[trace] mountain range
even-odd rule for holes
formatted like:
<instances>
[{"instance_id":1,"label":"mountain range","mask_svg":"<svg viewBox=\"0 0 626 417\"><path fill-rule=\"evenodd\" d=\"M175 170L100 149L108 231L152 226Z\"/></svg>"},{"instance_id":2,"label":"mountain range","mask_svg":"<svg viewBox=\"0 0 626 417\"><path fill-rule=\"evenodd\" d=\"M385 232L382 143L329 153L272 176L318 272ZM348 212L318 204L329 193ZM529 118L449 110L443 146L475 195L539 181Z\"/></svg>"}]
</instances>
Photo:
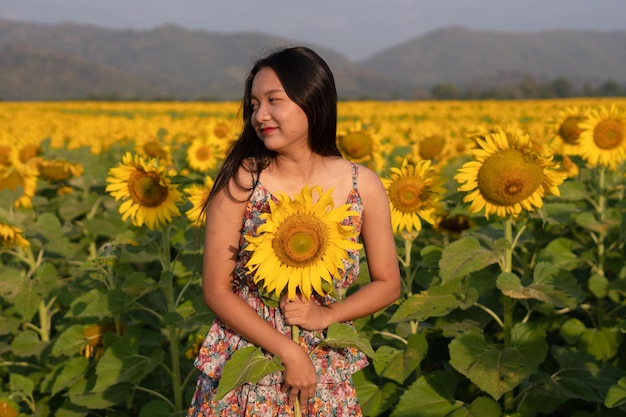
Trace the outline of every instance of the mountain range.
<instances>
[{"instance_id":1,"label":"mountain range","mask_svg":"<svg viewBox=\"0 0 626 417\"><path fill-rule=\"evenodd\" d=\"M375 53L362 60L352 61L330 48L264 33L247 32L225 33L187 29L176 25L165 25L149 30L111 29L76 23L46 24L0 19L0 100L36 100L111 99L239 100L242 94L243 81L254 59L279 46L302 44L312 47L325 59L334 71L340 99L371 99L380 100L425 98L433 85L450 84L465 88L473 87L488 88L529 78L542 82L564 77L574 85L598 84L609 80L626 85L626 31L593 31L559 30L532 32L507 32L481 31L460 27L446 27L429 32Z\"/></svg>"}]
</instances>

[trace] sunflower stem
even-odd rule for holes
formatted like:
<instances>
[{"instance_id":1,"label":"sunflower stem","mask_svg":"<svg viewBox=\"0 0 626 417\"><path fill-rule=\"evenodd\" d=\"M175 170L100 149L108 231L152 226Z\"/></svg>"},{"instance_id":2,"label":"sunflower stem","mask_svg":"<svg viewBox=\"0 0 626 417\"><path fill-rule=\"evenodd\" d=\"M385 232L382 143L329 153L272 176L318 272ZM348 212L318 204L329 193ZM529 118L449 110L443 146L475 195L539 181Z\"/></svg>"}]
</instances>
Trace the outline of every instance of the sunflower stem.
<instances>
[{"instance_id":1,"label":"sunflower stem","mask_svg":"<svg viewBox=\"0 0 626 417\"><path fill-rule=\"evenodd\" d=\"M513 326L513 314L514 302L510 297L503 295L504 324L503 328L504 338L504 349L512 347L511 330ZM505 238L509 244L505 252L505 256L503 268L503 273L510 273L512 269L513 238L512 235L512 221L511 216L507 216L504 224L505 228ZM514 399L513 392L512 390L505 393L504 398L504 410L507 411L513 410L514 404Z\"/></svg>"},{"instance_id":2,"label":"sunflower stem","mask_svg":"<svg viewBox=\"0 0 626 417\"><path fill-rule=\"evenodd\" d=\"M292 341L293 341L299 345L299 327L296 325L291 325L291 329ZM294 408L294 415L297 417L302 417L300 406L299 396L298 398L297 396L295 401Z\"/></svg>"},{"instance_id":3,"label":"sunflower stem","mask_svg":"<svg viewBox=\"0 0 626 417\"><path fill-rule=\"evenodd\" d=\"M597 236L597 258L596 273L603 277L605 276L604 266L605 258L605 251L606 229L604 225L606 217L606 206L607 202L606 197L606 168L602 165L599 169L599 174L598 185L599 191L597 208L599 221L601 226ZM598 300L597 317L598 325L602 327L604 311L603 300L600 296Z\"/></svg>"},{"instance_id":4,"label":"sunflower stem","mask_svg":"<svg viewBox=\"0 0 626 417\"><path fill-rule=\"evenodd\" d=\"M170 348L172 379L175 411L183 410L183 404L181 378L179 344L178 337L179 333L177 328L171 324L167 324L167 329L170 342ZM164 271L171 272L172 268L170 249L170 243L171 225L165 225L162 230L161 261ZM168 312L173 314L176 310L174 290L174 283L172 278L169 284L163 287L166 298Z\"/></svg>"},{"instance_id":5,"label":"sunflower stem","mask_svg":"<svg viewBox=\"0 0 626 417\"><path fill-rule=\"evenodd\" d=\"M605 167L600 167L599 172L599 180L598 186L599 190L598 203L598 214L600 223L604 223L606 216L606 199L605 190L606 186L605 173ZM606 234L604 227L602 227L598 234L598 252L597 273L604 276L604 268L605 246L604 246Z\"/></svg>"}]
</instances>

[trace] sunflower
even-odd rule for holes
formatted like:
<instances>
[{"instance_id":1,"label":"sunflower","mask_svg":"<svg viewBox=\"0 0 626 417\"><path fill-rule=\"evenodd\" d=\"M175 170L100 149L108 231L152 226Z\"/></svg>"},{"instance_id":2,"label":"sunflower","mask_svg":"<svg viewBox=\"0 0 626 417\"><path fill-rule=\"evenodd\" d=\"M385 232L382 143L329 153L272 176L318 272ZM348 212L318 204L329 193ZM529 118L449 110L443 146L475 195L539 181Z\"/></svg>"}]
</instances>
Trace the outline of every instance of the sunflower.
<instances>
[{"instance_id":1,"label":"sunflower","mask_svg":"<svg viewBox=\"0 0 626 417\"><path fill-rule=\"evenodd\" d=\"M0 416L5 417L16 417L20 415L20 408L18 404L7 394L0 394Z\"/></svg>"},{"instance_id":2,"label":"sunflower","mask_svg":"<svg viewBox=\"0 0 626 417\"><path fill-rule=\"evenodd\" d=\"M542 197L549 195L559 195L558 187L567 177L566 173L557 171L558 163L554 162L551 156L545 157L537 153L528 136L523 134L513 135L501 131L477 140L479 148L473 151L474 160L465 163L454 177L461 185L457 190L472 192L464 197L463 202L471 202L470 211L475 213L484 208L486 219L491 213L504 217L508 214L514 216L519 215L523 209L531 211L542 206Z\"/></svg>"},{"instance_id":3,"label":"sunflower","mask_svg":"<svg viewBox=\"0 0 626 417\"><path fill-rule=\"evenodd\" d=\"M580 123L586 120L587 116L585 111L576 106L570 106L559 112L558 116L552 123L554 134L554 140L551 145L555 152L566 155L576 155L579 151L579 141L582 130Z\"/></svg>"},{"instance_id":4,"label":"sunflower","mask_svg":"<svg viewBox=\"0 0 626 417\"><path fill-rule=\"evenodd\" d=\"M204 225L206 218L206 214L203 209L204 205L205 205L214 183L212 177L206 176L204 186L194 185L187 187L184 191L188 196L189 201L192 203L193 207L185 212L186 215L189 221L195 224Z\"/></svg>"},{"instance_id":5,"label":"sunflower","mask_svg":"<svg viewBox=\"0 0 626 417\"><path fill-rule=\"evenodd\" d=\"M376 140L373 134L359 122L347 128L339 131L337 137L337 145L343 156L351 161L360 163L368 161L372 159L376 149Z\"/></svg>"},{"instance_id":6,"label":"sunflower","mask_svg":"<svg viewBox=\"0 0 626 417\"><path fill-rule=\"evenodd\" d=\"M205 172L214 169L224 154L223 147L223 142L215 140L200 137L193 140L191 144L187 149L186 158L190 168L200 172Z\"/></svg>"},{"instance_id":7,"label":"sunflower","mask_svg":"<svg viewBox=\"0 0 626 417\"><path fill-rule=\"evenodd\" d=\"M392 226L395 233L404 231L408 233L418 232L422 229L421 219L433 225L438 214L444 210L440 200L446 192L443 181L436 170L431 166L431 160L423 160L411 165L406 158L402 163L401 168L392 167L390 177L381 179L389 197L392 217Z\"/></svg>"},{"instance_id":8,"label":"sunflower","mask_svg":"<svg viewBox=\"0 0 626 417\"><path fill-rule=\"evenodd\" d=\"M25 249L29 247L30 245L29 241L24 238L22 234L24 230L4 222L0 220L0 244L2 247L7 249L15 247L19 247Z\"/></svg>"},{"instance_id":9,"label":"sunflower","mask_svg":"<svg viewBox=\"0 0 626 417\"><path fill-rule=\"evenodd\" d=\"M32 208L32 199L37 191L38 170L30 164L17 167L13 166L5 167L4 165L0 165L0 190L8 189L13 191L21 187L22 191L22 195L18 197L14 203L14 207Z\"/></svg>"},{"instance_id":10,"label":"sunflower","mask_svg":"<svg viewBox=\"0 0 626 417\"><path fill-rule=\"evenodd\" d=\"M626 114L618 109L614 104L609 109L603 106L589 111L587 119L580 123L581 132L579 140L580 152L580 156L592 166L598 165L609 167L609 169L614 170L623 162L626 157Z\"/></svg>"},{"instance_id":11,"label":"sunflower","mask_svg":"<svg viewBox=\"0 0 626 417\"><path fill-rule=\"evenodd\" d=\"M104 323L86 324L83 332L84 334L85 344L81 349L80 354L83 354L88 359L92 357L96 360L102 357L104 350L104 335L107 333L123 332L123 328L120 324L119 327L113 322L102 322Z\"/></svg>"},{"instance_id":12,"label":"sunflower","mask_svg":"<svg viewBox=\"0 0 626 417\"><path fill-rule=\"evenodd\" d=\"M117 201L124 200L119 209L124 221L130 217L133 223L138 226L145 224L151 231L157 226L171 222L173 216L177 216L181 214L177 206L182 200L182 195L171 182L164 167L158 165L156 159L152 159L147 162L141 157L127 152L118 168L110 168L106 189Z\"/></svg>"},{"instance_id":13,"label":"sunflower","mask_svg":"<svg viewBox=\"0 0 626 417\"><path fill-rule=\"evenodd\" d=\"M69 162L62 159L58 160L47 160L43 158L37 158L37 166L41 179L51 182L57 182L64 181L70 178L82 175L83 169L82 165Z\"/></svg>"},{"instance_id":14,"label":"sunflower","mask_svg":"<svg viewBox=\"0 0 626 417\"><path fill-rule=\"evenodd\" d=\"M308 300L314 291L320 295L327 295L332 287L332 279L344 269L344 260L348 258L348 250L358 250L363 246L356 241L358 235L354 227L342 224L348 217L357 216L356 212L350 211L350 203L334 208L331 189L323 193L320 186L305 187L292 199L282 193L276 195L277 201L269 200L269 212L261 215L265 222L257 228L257 236L245 236L249 244L245 250L253 252L245 267L254 275L254 281L270 296L272 292L279 298L286 286L289 299L294 299L297 289ZM313 193L317 193L319 197L314 204Z\"/></svg>"}]
</instances>

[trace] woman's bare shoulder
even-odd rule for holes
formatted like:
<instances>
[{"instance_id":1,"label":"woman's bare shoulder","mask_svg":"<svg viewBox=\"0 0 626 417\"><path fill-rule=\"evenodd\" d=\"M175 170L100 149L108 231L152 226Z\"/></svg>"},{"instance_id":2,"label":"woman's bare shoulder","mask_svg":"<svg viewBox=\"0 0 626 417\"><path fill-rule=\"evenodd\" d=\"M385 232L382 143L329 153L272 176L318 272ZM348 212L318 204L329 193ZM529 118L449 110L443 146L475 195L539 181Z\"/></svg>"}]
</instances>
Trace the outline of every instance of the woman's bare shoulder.
<instances>
[{"instance_id":1,"label":"woman's bare shoulder","mask_svg":"<svg viewBox=\"0 0 626 417\"><path fill-rule=\"evenodd\" d=\"M359 189L364 189L373 188L378 189L382 186L382 182L379 176L376 172L369 168L363 165L358 164L358 169L357 182Z\"/></svg>"}]
</instances>

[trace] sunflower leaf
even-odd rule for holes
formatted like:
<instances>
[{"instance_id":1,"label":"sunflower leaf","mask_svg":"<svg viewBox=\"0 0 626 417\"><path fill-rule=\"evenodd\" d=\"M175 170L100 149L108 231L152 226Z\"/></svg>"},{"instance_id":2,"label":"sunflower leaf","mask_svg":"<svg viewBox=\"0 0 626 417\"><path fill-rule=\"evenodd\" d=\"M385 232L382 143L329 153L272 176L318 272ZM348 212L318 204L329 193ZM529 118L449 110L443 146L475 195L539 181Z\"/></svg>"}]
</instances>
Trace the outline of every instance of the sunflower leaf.
<instances>
[{"instance_id":1,"label":"sunflower leaf","mask_svg":"<svg viewBox=\"0 0 626 417\"><path fill-rule=\"evenodd\" d=\"M253 346L250 346L237 350L225 364L219 384L216 399L220 400L229 392L246 383L255 383L265 376L283 370L284 368L278 356L267 357L260 348Z\"/></svg>"},{"instance_id":2,"label":"sunflower leaf","mask_svg":"<svg viewBox=\"0 0 626 417\"><path fill-rule=\"evenodd\" d=\"M604 403L607 407L612 408L620 406L626 405L626 377L624 377L619 380L617 384L613 386L608 390L606 398Z\"/></svg>"},{"instance_id":3,"label":"sunflower leaf","mask_svg":"<svg viewBox=\"0 0 626 417\"><path fill-rule=\"evenodd\" d=\"M328 346L332 348L343 348L350 347L357 348L371 358L376 358L376 354L373 349L370 343L366 338L359 336L357 331L353 326L343 323L332 323L327 330L326 336L320 344L323 346Z\"/></svg>"},{"instance_id":4,"label":"sunflower leaf","mask_svg":"<svg viewBox=\"0 0 626 417\"><path fill-rule=\"evenodd\" d=\"M542 262L537 264L533 274L533 282L525 287L514 273L504 273L499 275L497 279L497 287L506 295L512 298L525 299L535 299L552 304L558 308L574 308L577 304L577 300L581 298L582 294L574 276L568 272L546 262Z\"/></svg>"},{"instance_id":5,"label":"sunflower leaf","mask_svg":"<svg viewBox=\"0 0 626 417\"><path fill-rule=\"evenodd\" d=\"M389 378L401 385L417 368L426 354L428 349L428 345L426 338L423 334L413 334L409 336L407 345L402 349L397 349L388 345L384 345L377 349L377 359L373 364L378 376Z\"/></svg>"},{"instance_id":6,"label":"sunflower leaf","mask_svg":"<svg viewBox=\"0 0 626 417\"><path fill-rule=\"evenodd\" d=\"M478 331L468 331L457 336L449 345L450 357L450 364L458 371L467 377L482 390L497 400L505 393L510 391L537 370L546 355L548 348L543 331L525 324L518 324L511 329L512 347L502 347L488 343L484 335Z\"/></svg>"},{"instance_id":7,"label":"sunflower leaf","mask_svg":"<svg viewBox=\"0 0 626 417\"><path fill-rule=\"evenodd\" d=\"M429 417L440 416L449 416L457 410L463 408L463 403L454 399L453 394L458 383L458 376L451 372L441 371L434 371L420 377L405 390L390 417L400 417L425 416Z\"/></svg>"},{"instance_id":8,"label":"sunflower leaf","mask_svg":"<svg viewBox=\"0 0 626 417\"><path fill-rule=\"evenodd\" d=\"M380 415L397 400L398 396L396 384L388 382L381 386L373 382L366 377L362 371L357 371L353 376L353 381L358 394L359 402L364 415L372 416L376 416Z\"/></svg>"},{"instance_id":9,"label":"sunflower leaf","mask_svg":"<svg viewBox=\"0 0 626 417\"><path fill-rule=\"evenodd\" d=\"M443 251L441 259L439 263L440 269L440 275L442 279L442 284L460 277L463 277L486 267L497 262L501 255L498 250L493 250L482 247L477 239L472 237L465 237L448 245Z\"/></svg>"},{"instance_id":10,"label":"sunflower leaf","mask_svg":"<svg viewBox=\"0 0 626 417\"><path fill-rule=\"evenodd\" d=\"M439 317L444 316L459 306L459 302L454 294L434 294L427 291L423 291L418 294L414 294L408 298L402 301L399 307L388 322L393 323L412 320L424 321L430 317Z\"/></svg>"}]
</instances>

